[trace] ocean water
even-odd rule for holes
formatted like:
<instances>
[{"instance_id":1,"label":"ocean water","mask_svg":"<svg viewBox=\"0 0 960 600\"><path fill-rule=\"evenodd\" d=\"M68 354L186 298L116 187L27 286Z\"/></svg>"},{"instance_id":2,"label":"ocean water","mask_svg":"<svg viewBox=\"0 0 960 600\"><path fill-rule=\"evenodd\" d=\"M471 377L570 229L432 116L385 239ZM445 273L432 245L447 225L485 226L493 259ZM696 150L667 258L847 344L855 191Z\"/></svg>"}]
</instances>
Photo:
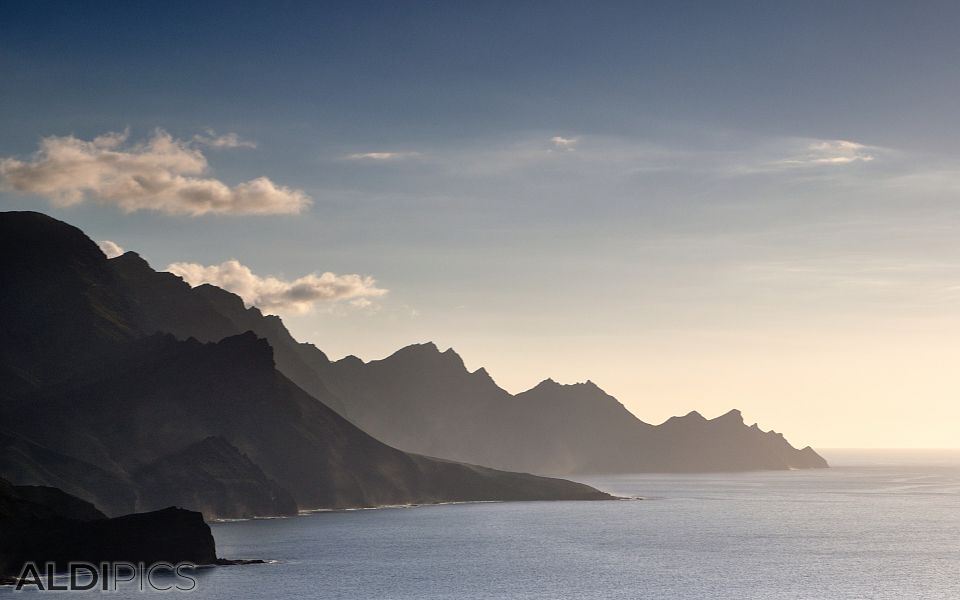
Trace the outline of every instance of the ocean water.
<instances>
[{"instance_id":1,"label":"ocean water","mask_svg":"<svg viewBox=\"0 0 960 600\"><path fill-rule=\"evenodd\" d=\"M960 452L824 452L835 466L830 470L703 475L638 475L582 478L586 482L617 495L645 498L607 502L548 502L468 504L319 513L295 518L236 522L212 525L221 557L270 559L270 564L203 569L197 576L198 588L189 597L217 599L269 598L390 599L687 599L960 599ZM143 593L115 594L111 597L143 597Z\"/></svg>"}]
</instances>

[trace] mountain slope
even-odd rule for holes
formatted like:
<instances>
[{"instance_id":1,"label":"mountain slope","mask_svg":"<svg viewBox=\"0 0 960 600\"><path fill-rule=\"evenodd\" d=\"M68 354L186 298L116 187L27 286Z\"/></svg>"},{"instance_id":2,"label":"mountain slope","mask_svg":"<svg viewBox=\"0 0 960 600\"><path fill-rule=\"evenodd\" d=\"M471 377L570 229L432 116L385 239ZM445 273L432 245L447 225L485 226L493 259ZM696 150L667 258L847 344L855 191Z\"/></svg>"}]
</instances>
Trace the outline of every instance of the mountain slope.
<instances>
[{"instance_id":1,"label":"mountain slope","mask_svg":"<svg viewBox=\"0 0 960 600\"><path fill-rule=\"evenodd\" d=\"M20 433L70 455L93 455L122 473L140 473L166 457L169 448L187 448L212 436L226 439L294 497L300 508L326 508L464 500L496 500L505 489L477 487L468 495L463 484L477 471L463 465L408 455L370 437L306 393L273 368L271 347L250 332L205 345L195 340L179 341L170 336L156 335L136 341L127 348L125 359L80 385L54 394L33 396L25 400L39 418L21 426ZM588 497L593 491L565 481L567 489L562 498ZM198 461L176 460L179 467L197 470ZM202 482L205 472L192 476ZM548 493L529 498L546 499Z\"/></svg>"},{"instance_id":2,"label":"mountain slope","mask_svg":"<svg viewBox=\"0 0 960 600\"><path fill-rule=\"evenodd\" d=\"M154 271L147 262L134 252L128 252L107 262L123 286L126 294L132 298L131 320L139 330L148 333L169 333L182 340L192 337L200 341L215 342L227 337L248 331L268 340L273 349L277 368L306 392L338 411L344 412L339 398L330 393L316 371L307 361L324 363L329 362L324 354L313 346L296 342L277 316L263 314L256 307L246 308L239 296L210 285L203 285L193 288L172 273Z\"/></svg>"},{"instance_id":3,"label":"mountain slope","mask_svg":"<svg viewBox=\"0 0 960 600\"><path fill-rule=\"evenodd\" d=\"M696 413L671 419L657 427L639 420L616 400L594 384L561 385L549 379L515 397L498 387L483 369L471 374L453 350L441 352L434 344L419 344L402 349L386 359L365 363L352 357L331 363L322 369L327 387L341 396L349 417L359 426L398 448L506 469L555 474L629 472L670 472L731 471L826 467L827 463L810 448L794 449L781 435L745 425L738 410L709 421Z\"/></svg>"},{"instance_id":4,"label":"mountain slope","mask_svg":"<svg viewBox=\"0 0 960 600\"><path fill-rule=\"evenodd\" d=\"M312 345L296 342L278 317L264 315L257 308L246 308L238 296L208 284L192 288L174 275L154 271L139 255L129 253L109 261L109 266L134 294L141 309L132 319L142 330L169 332L181 339L217 340L249 330L270 341L279 370L306 391L378 439L408 451L512 470L545 473L748 470L825 467L826 463L811 449L796 450L777 434L745 426L738 413L709 421L693 414L655 426L643 422L591 382L565 387L549 380L515 397L500 388L483 368L471 373L452 349L441 352L433 343L417 344L402 349L387 358L366 363L352 356L332 363L323 352Z\"/></svg>"},{"instance_id":5,"label":"mountain slope","mask_svg":"<svg viewBox=\"0 0 960 600\"><path fill-rule=\"evenodd\" d=\"M139 509L145 511L156 510L169 506L189 506L207 515L230 515L244 517L253 517L261 515L293 515L297 513L297 504L289 492L267 477L259 467L222 437L211 436L161 458L133 472L132 478L142 498Z\"/></svg>"},{"instance_id":6,"label":"mountain slope","mask_svg":"<svg viewBox=\"0 0 960 600\"><path fill-rule=\"evenodd\" d=\"M137 497L137 506L153 506L162 494L148 483L152 471L161 482L177 472L180 498L206 499L204 509L226 503L229 513L207 516L239 516L268 497L291 496L302 509L463 500L534 499L600 499L608 496L581 484L496 471L408 454L376 441L275 370L273 348L252 333L233 335L213 344L152 333L146 324L190 311L175 304L176 294L154 303L143 299L151 293L135 290L138 284L118 274L92 241L74 228L37 213L1 213L0 218L0 280L13 292L0 299L0 372L11 385L0 399L0 422L8 425L24 458L0 463L14 479L27 474L35 484L45 477L71 478L56 461L92 466L90 473L109 474L98 480L91 474L84 482L69 481L86 500L107 495L103 486L119 485ZM230 328L226 320L190 323L214 337ZM191 447L205 450L204 460L184 460ZM200 443L212 436L228 443L215 449Z\"/></svg>"},{"instance_id":7,"label":"mountain slope","mask_svg":"<svg viewBox=\"0 0 960 600\"><path fill-rule=\"evenodd\" d=\"M365 363L353 356L332 363L317 347L295 341L277 316L265 316L257 308L246 308L238 296L208 284L192 288L173 274L157 272L133 252L105 262L86 257L90 269L119 290L123 300L114 310L122 314L122 332L169 332L181 340L218 341L250 330L269 341L277 369L302 389L374 437L405 451L516 471L551 473L710 471L825 467L826 463L811 449L796 450L777 434L746 426L737 412L709 421L694 413L656 426L644 423L591 382L565 387L549 380L515 397L498 387L483 368L471 373L452 349L442 352L432 343L409 346L384 359Z\"/></svg>"}]
</instances>

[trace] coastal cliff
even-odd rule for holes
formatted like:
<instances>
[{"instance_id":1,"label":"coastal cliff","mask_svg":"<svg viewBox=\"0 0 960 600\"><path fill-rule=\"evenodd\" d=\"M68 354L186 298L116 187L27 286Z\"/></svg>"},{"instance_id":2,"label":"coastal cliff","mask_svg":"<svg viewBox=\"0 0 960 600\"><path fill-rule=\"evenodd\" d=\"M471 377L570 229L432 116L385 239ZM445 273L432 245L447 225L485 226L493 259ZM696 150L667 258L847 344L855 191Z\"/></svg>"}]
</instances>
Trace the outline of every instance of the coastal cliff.
<instances>
[{"instance_id":1,"label":"coastal cliff","mask_svg":"<svg viewBox=\"0 0 960 600\"><path fill-rule=\"evenodd\" d=\"M11 577L19 574L23 563L32 562L37 564L54 563L59 570L65 568L68 562L82 561L97 564L110 561L142 562L150 564L158 562L178 563L213 564L217 562L214 539L208 526L200 513L172 507L158 511L108 518L91 504L55 488L35 486L15 486L4 480L0 479L0 567L0 576Z\"/></svg>"}]
</instances>

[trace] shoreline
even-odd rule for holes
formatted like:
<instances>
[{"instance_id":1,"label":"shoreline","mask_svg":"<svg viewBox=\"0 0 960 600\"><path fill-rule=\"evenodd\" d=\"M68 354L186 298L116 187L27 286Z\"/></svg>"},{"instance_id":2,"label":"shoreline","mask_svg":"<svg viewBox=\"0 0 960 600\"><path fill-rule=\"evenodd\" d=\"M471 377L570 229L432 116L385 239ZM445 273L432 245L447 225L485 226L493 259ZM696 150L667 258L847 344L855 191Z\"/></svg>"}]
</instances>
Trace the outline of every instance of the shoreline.
<instances>
[{"instance_id":1,"label":"shoreline","mask_svg":"<svg viewBox=\"0 0 960 600\"><path fill-rule=\"evenodd\" d=\"M552 503L559 502L584 502L580 500L476 500L474 501L452 501L429 503L391 504L366 507L328 508L300 509L296 515L274 516L255 516L243 518L235 518L213 519L207 521L208 525L263 520L290 519L311 516L319 514L386 510L423 508L460 505L538 502ZM647 499L643 497L629 497L615 496L611 494L611 498L601 501L637 501Z\"/></svg>"}]
</instances>

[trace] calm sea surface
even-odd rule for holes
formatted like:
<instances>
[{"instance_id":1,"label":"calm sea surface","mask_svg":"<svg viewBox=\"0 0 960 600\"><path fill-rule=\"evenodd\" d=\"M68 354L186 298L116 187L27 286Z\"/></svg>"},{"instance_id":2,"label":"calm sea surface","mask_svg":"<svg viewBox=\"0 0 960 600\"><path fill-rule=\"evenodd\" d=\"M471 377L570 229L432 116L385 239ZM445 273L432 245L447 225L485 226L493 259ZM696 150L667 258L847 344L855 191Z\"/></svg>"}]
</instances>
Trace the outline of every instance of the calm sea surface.
<instances>
[{"instance_id":1,"label":"calm sea surface","mask_svg":"<svg viewBox=\"0 0 960 600\"><path fill-rule=\"evenodd\" d=\"M823 454L836 466L831 470L711 475L644 475L586 478L582 480L620 496L643 496L643 501L496 503L320 513L296 518L215 524L213 530L221 557L273 559L273 564L206 569L198 576L199 589L187 597L229 599L257 598L406 599L631 599L644 598L711 599L960 599L960 452L827 451Z\"/></svg>"}]
</instances>

